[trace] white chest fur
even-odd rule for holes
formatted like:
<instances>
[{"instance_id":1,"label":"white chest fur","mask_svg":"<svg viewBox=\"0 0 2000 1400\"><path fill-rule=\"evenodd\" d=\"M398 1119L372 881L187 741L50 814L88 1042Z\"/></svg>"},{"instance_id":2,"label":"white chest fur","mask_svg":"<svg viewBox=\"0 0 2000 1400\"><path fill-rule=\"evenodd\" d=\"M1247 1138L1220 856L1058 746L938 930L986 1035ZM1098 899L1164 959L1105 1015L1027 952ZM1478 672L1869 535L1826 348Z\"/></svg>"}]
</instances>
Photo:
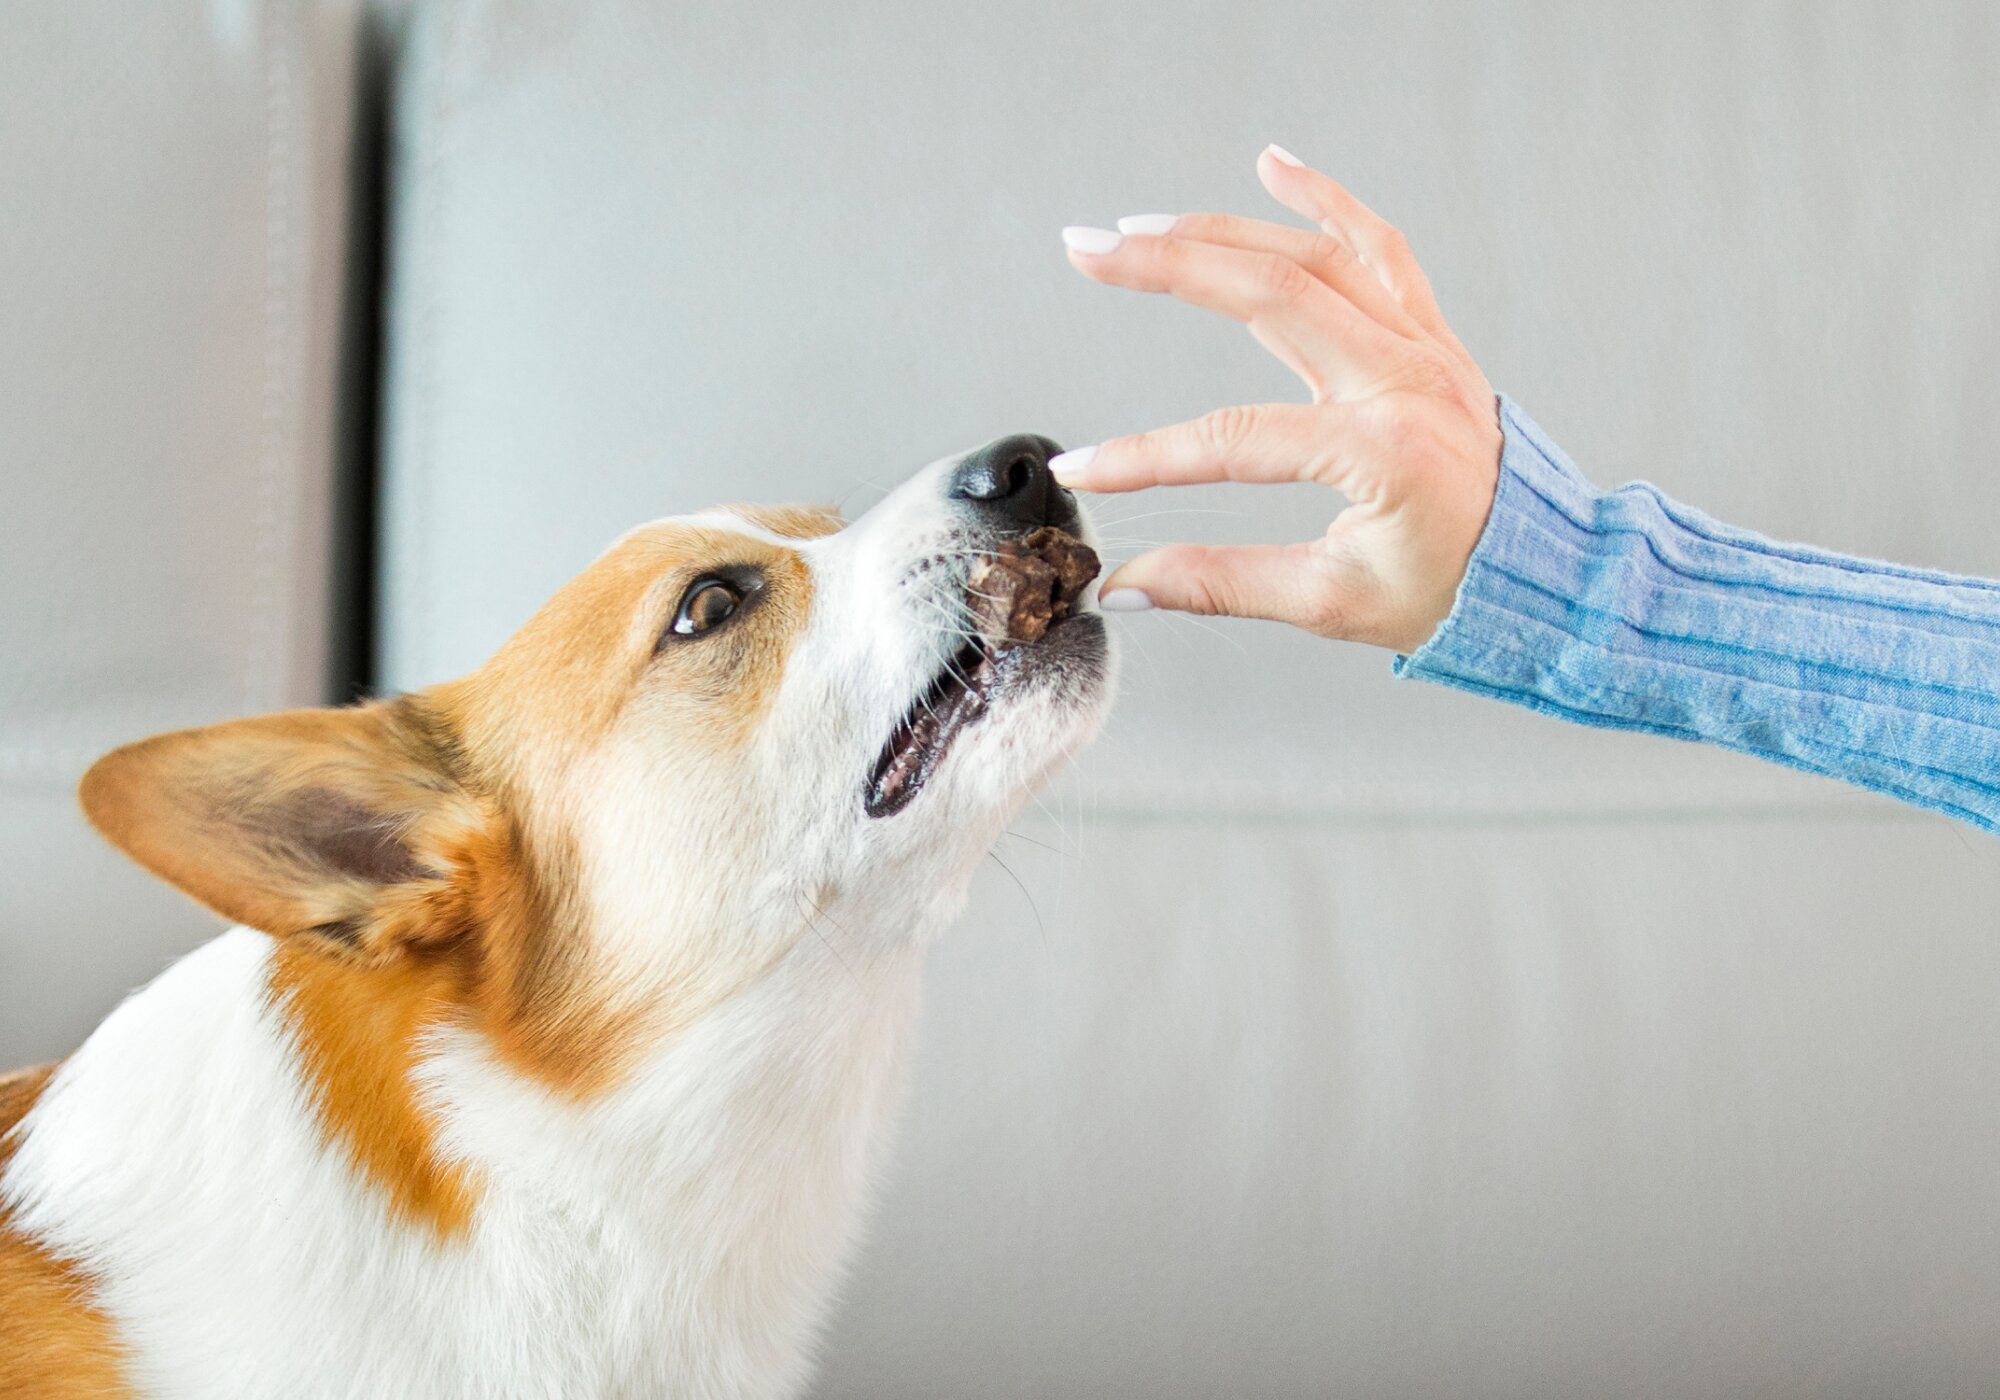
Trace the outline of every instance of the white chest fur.
<instances>
[{"instance_id":1,"label":"white chest fur","mask_svg":"<svg viewBox=\"0 0 2000 1400\"><path fill-rule=\"evenodd\" d=\"M474 1170L481 1194L471 1230L446 1243L390 1218L383 1198L320 1133L284 1029L261 998L269 940L239 928L190 955L113 1014L58 1074L28 1120L22 1146L0 1186L23 1226L99 1280L98 1300L132 1350L134 1379L150 1394L177 1396L555 1397L788 1395L803 1383L811 1341L867 1191L879 1123L893 1106L917 995L919 947L841 958L808 937L768 976L675 1038L614 1092L582 1106L556 1099L498 1066L470 1035L446 1034L431 1045L420 1073L448 1150Z\"/></svg>"}]
</instances>

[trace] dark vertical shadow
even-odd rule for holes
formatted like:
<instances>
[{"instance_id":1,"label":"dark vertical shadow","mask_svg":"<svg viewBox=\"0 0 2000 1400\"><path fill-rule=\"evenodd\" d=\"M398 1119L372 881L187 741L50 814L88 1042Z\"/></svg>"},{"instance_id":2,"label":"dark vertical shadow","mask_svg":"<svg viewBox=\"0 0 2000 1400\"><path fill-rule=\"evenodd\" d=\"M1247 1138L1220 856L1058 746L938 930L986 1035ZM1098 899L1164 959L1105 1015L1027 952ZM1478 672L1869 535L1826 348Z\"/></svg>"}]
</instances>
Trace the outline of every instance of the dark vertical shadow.
<instances>
[{"instance_id":1,"label":"dark vertical shadow","mask_svg":"<svg viewBox=\"0 0 2000 1400\"><path fill-rule=\"evenodd\" d=\"M376 599L381 461L380 417L387 309L385 299L392 184L391 117L394 62L404 18L370 5L362 22L355 67L355 100L348 169L349 221L340 335L332 594L334 614L330 631L329 700L341 704L372 695L375 683Z\"/></svg>"}]
</instances>

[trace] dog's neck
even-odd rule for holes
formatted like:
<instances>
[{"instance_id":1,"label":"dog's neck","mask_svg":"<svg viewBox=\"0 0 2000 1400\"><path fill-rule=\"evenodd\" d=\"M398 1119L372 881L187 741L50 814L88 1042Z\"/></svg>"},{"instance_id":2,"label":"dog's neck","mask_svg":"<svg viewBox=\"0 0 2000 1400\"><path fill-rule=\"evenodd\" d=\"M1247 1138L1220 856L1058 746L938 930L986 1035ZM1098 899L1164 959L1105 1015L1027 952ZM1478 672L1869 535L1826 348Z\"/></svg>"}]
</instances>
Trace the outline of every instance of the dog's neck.
<instances>
[{"instance_id":1,"label":"dog's neck","mask_svg":"<svg viewBox=\"0 0 2000 1400\"><path fill-rule=\"evenodd\" d=\"M516 1222L525 1236L517 1247L547 1253L546 1265L589 1280L577 1293L578 1327L638 1313L645 1321L626 1339L600 1335L588 1352L632 1355L635 1376L673 1376L677 1393L704 1393L697 1378L707 1370L717 1394L735 1391L744 1368L785 1371L788 1385L752 1387L763 1394L805 1379L801 1366L868 1193L882 1125L899 1096L904 1049L915 1010L921 947L840 946L808 936L765 976L656 1048L613 1090L586 1106L566 1102L511 1073L470 1036L445 1036L425 1070L444 1115L446 1149L475 1166L487 1183L487 1218ZM558 1226L561 1242L541 1240L536 1220ZM690 1296L707 1300L698 1311L676 1302Z\"/></svg>"},{"instance_id":2,"label":"dog's neck","mask_svg":"<svg viewBox=\"0 0 2000 1400\"><path fill-rule=\"evenodd\" d=\"M879 1123L895 1104L924 940L834 945L808 934L763 977L644 1055L613 1090L578 1103L519 1076L471 1032L437 1032L416 1071L447 1155L468 1168L478 1192L468 1227L445 1242L399 1219L313 1119L290 1045L260 996L271 943L238 929L189 957L116 1012L56 1077L4 1185L26 1224L101 1278L100 1303L150 1344L146 1365L164 1393L211 1393L224 1382L250 1393L282 1393L316 1357L352 1383L331 1393L492 1396L536 1391L535 1377L577 1377L577 1393L643 1393L671 1378L676 1395L782 1394L803 1382L809 1345L868 1189ZM100 1133L115 1120L129 1139L108 1171ZM215 1319L230 1318L233 1336L218 1339Z\"/></svg>"}]
</instances>

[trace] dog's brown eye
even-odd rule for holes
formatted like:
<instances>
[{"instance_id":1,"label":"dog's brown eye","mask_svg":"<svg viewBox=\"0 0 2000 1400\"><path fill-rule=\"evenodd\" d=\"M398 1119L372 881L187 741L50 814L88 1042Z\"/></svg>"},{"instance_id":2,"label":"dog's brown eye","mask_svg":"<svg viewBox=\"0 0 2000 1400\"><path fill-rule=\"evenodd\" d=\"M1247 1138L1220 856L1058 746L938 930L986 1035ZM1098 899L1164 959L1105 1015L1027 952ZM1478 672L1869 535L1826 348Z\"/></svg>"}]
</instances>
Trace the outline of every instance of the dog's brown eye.
<instances>
[{"instance_id":1,"label":"dog's brown eye","mask_svg":"<svg viewBox=\"0 0 2000 1400\"><path fill-rule=\"evenodd\" d=\"M737 611L743 600L743 591L734 584L721 578L705 578L692 585L682 599L671 630L679 636L696 636L725 621Z\"/></svg>"}]
</instances>

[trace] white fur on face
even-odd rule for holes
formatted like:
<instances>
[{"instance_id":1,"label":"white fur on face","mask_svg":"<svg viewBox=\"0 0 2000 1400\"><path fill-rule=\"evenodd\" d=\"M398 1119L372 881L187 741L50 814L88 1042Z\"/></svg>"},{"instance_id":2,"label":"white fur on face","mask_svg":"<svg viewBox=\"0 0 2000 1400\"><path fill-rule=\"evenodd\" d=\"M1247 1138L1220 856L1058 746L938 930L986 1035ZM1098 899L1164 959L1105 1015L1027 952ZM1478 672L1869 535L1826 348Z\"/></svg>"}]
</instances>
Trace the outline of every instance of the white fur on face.
<instances>
[{"instance_id":1,"label":"white fur on face","mask_svg":"<svg viewBox=\"0 0 2000 1400\"><path fill-rule=\"evenodd\" d=\"M878 1128L897 1098L923 946L960 904L971 869L1021 802L1097 727L1109 697L1109 657L1088 647L995 700L903 812L869 818L861 794L882 744L959 646L967 556L989 543L946 496L943 462L925 470L849 529L808 541L780 537L726 511L683 521L797 553L811 577L810 608L746 738L712 744L670 695L628 704L606 733L535 796L575 842L585 936L619 974L618 995L674 998L676 1014L610 1089L578 1100L528 1079L476 1031L444 1024L430 1032L414 1073L442 1151L477 1187L470 1228L443 1241L404 1221L325 1129L285 1020L265 1001L272 940L238 928L191 955L126 1002L60 1070L26 1120L0 1196L26 1234L85 1270L146 1394L211 1397L774 1396L795 1393L881 1149Z\"/></svg>"},{"instance_id":2,"label":"white fur on face","mask_svg":"<svg viewBox=\"0 0 2000 1400\"><path fill-rule=\"evenodd\" d=\"M970 562L993 546L992 536L945 494L954 459L930 466L841 534L814 542L807 552L825 594L794 664L802 684L826 689L827 709L848 715L848 731L837 739L865 772L890 730L967 638L963 601ZM1042 667L1024 685L1010 689L983 717L959 735L941 767L904 813L859 824L856 884L868 885L893 867L900 877L934 880L947 899L941 918L955 914L971 869L1031 793L1094 735L1110 702L1114 663L1099 619L1093 612L1073 625L1089 629L1091 642ZM1087 544L1096 541L1086 518L1080 526Z\"/></svg>"},{"instance_id":3,"label":"white fur on face","mask_svg":"<svg viewBox=\"0 0 2000 1400\"><path fill-rule=\"evenodd\" d=\"M922 941L957 914L973 867L1034 790L1094 734L1110 702L1113 662L1095 616L1074 625L1092 630L1091 642L1017 686L958 736L941 767L906 810L873 819L861 807L865 779L891 733L968 637L964 600L968 566L994 539L944 492L952 460L927 467L849 528L808 541L785 539L722 511L676 522L731 531L753 542L795 550L810 571L811 613L790 650L773 706L741 749L693 744L637 706L596 755L579 793L572 797L602 938L624 941L620 955L655 964L663 978L705 980L719 996L757 974L811 922L830 932L835 915L859 938ZM698 969L685 958L688 937L701 937ZM674 942L654 943L664 928Z\"/></svg>"}]
</instances>

